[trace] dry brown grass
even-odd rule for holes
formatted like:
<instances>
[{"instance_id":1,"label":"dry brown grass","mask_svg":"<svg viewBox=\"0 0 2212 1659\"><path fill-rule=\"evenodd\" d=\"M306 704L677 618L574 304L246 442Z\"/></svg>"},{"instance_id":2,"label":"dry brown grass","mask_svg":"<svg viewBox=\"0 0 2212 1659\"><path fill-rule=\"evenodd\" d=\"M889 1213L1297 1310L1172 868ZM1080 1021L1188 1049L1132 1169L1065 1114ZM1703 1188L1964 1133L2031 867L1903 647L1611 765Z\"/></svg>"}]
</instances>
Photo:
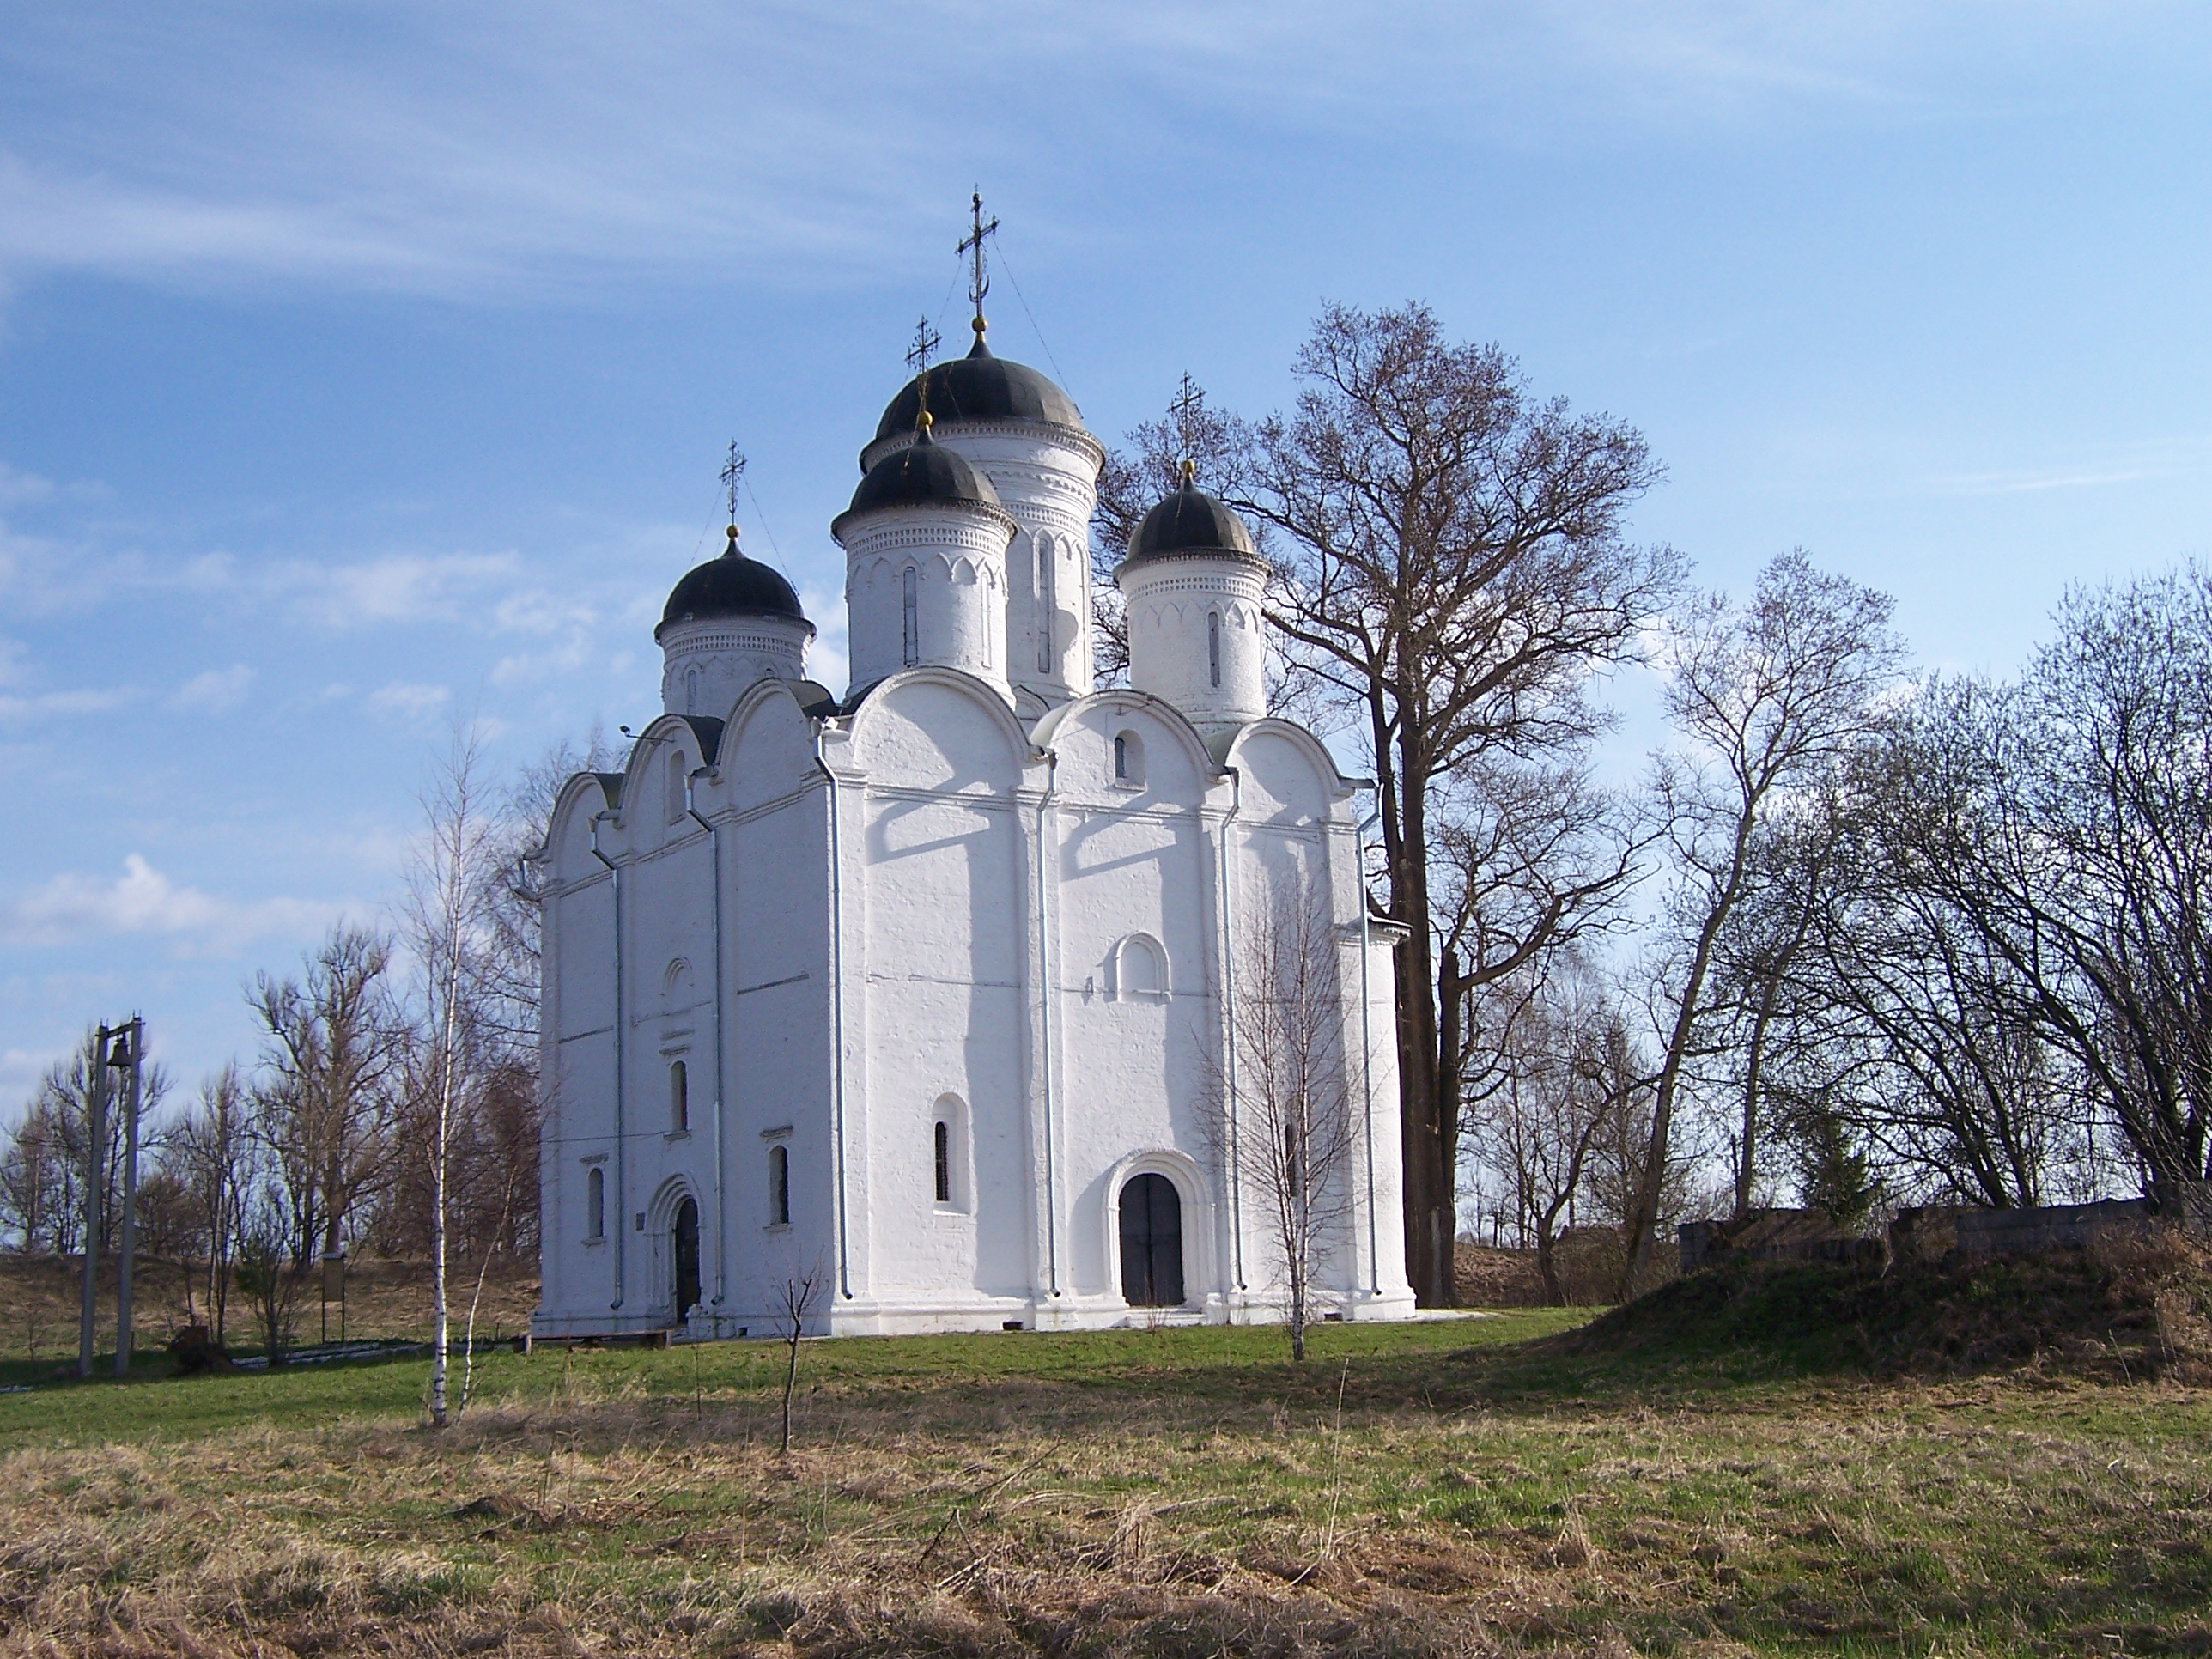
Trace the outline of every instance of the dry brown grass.
<instances>
[{"instance_id":1,"label":"dry brown grass","mask_svg":"<svg viewBox=\"0 0 2212 1659\"><path fill-rule=\"evenodd\" d=\"M2033 1376L1719 1389L1664 1407L1645 1389L1570 1370L1534 1384L1504 1347L1467 1346L1557 1322L1532 1314L1468 1328L1320 1333L1321 1360L1294 1373L1267 1332L809 1345L803 1450L786 1460L773 1452L775 1356L757 1347L499 1358L487 1368L485 1404L442 1437L388 1409L336 1420L316 1403L337 1378L225 1379L173 1388L270 1392L266 1419L187 1440L15 1450L0 1475L0 1654L615 1654L1497 1655L1551 1652L2181 1653L2212 1651L2212 1400L2174 1382L2109 1384Z\"/></svg>"}]
</instances>

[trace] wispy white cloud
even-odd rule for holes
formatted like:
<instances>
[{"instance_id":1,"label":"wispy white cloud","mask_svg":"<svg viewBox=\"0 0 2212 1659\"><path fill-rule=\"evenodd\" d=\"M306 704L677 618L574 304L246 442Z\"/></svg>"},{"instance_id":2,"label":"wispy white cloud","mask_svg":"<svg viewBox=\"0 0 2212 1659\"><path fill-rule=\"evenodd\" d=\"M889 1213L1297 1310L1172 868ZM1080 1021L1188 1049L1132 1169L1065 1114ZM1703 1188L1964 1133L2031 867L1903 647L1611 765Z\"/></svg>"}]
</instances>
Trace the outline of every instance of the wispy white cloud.
<instances>
[{"instance_id":1,"label":"wispy white cloud","mask_svg":"<svg viewBox=\"0 0 2212 1659\"><path fill-rule=\"evenodd\" d=\"M32 1095L46 1070L56 1061L64 1058L65 1049L33 1049L11 1046L0 1052L0 1107L13 1107Z\"/></svg>"},{"instance_id":2,"label":"wispy white cloud","mask_svg":"<svg viewBox=\"0 0 2212 1659\"><path fill-rule=\"evenodd\" d=\"M488 588L514 581L520 561L510 552L487 554L458 552L447 554L393 553L349 564L331 565L290 562L273 569L267 579L270 590L287 595L300 616L317 625L338 630L372 625L458 620L463 614L463 602L483 594Z\"/></svg>"},{"instance_id":3,"label":"wispy white cloud","mask_svg":"<svg viewBox=\"0 0 2212 1659\"><path fill-rule=\"evenodd\" d=\"M110 712L131 702L137 694L132 688L85 688L50 691L31 695L0 695L0 720L22 720L94 714Z\"/></svg>"},{"instance_id":4,"label":"wispy white cloud","mask_svg":"<svg viewBox=\"0 0 2212 1659\"><path fill-rule=\"evenodd\" d=\"M366 704L372 712L385 717L405 720L422 720L441 711L450 700L450 690L444 686L394 681L369 694Z\"/></svg>"},{"instance_id":5,"label":"wispy white cloud","mask_svg":"<svg viewBox=\"0 0 2212 1659\"><path fill-rule=\"evenodd\" d=\"M2045 471L2024 471L1961 475L1937 480L1937 488L1942 493L1975 495L1999 495L2087 488L2134 482L2168 475L2168 470L2146 467L2130 467L2107 471L2060 468Z\"/></svg>"},{"instance_id":6,"label":"wispy white cloud","mask_svg":"<svg viewBox=\"0 0 2212 1659\"><path fill-rule=\"evenodd\" d=\"M223 669L205 671L186 682L170 699L172 708L216 714L228 711L243 701L254 677L254 670L246 664L237 664Z\"/></svg>"},{"instance_id":7,"label":"wispy white cloud","mask_svg":"<svg viewBox=\"0 0 2212 1659\"><path fill-rule=\"evenodd\" d=\"M181 950L227 953L258 938L303 935L325 924L337 912L333 906L285 897L236 902L176 884L135 852L125 858L122 875L107 881L78 872L63 872L13 898L0 898L0 944L44 946L70 945L103 936L135 933L168 936Z\"/></svg>"},{"instance_id":8,"label":"wispy white cloud","mask_svg":"<svg viewBox=\"0 0 2212 1659\"><path fill-rule=\"evenodd\" d=\"M2011 58L2061 44L2116 52L2160 21L2151 9L2014 3L1777 8L1722 0L1348 7L1312 0L1016 9L939 0L854 15L794 3L611 9L580 3L387 7L373 30L313 10L128 14L87 3L16 18L1 52L15 113L0 118L0 274L88 270L178 283L307 282L457 294L603 280L649 267L813 283L863 276L941 237L943 178L985 160L1004 183L1027 178L1041 202L1064 200L1067 156L1188 148L1203 125L1419 131L1425 142L1618 143L1661 125L1800 118L1809 107L1924 108L1936 83L2000 78ZM989 85L949 118L947 86Z\"/></svg>"}]
</instances>

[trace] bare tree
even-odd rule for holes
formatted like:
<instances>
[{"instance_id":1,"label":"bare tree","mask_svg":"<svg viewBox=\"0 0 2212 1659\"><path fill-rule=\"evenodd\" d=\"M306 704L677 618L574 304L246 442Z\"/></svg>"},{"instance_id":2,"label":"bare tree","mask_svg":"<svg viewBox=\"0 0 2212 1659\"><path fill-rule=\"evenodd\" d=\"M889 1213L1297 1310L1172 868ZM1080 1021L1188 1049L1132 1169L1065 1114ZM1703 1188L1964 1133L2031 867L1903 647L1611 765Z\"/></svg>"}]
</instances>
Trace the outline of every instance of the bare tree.
<instances>
[{"instance_id":1,"label":"bare tree","mask_svg":"<svg viewBox=\"0 0 2212 1659\"><path fill-rule=\"evenodd\" d=\"M2190 1182L2212 1176L2212 573L2196 568L2130 586L2072 594L2060 614L2058 639L2040 651L2018 687L1938 682L1925 688L1899 726L1880 833L1899 887L1939 915L1970 948L1962 957L1975 994L1997 997L2037 1035L2035 1048L2013 1044L2020 1062L2059 1060L2078 1093L2077 1121L2085 1131L2100 1117L2115 1125L2152 1181Z\"/></svg>"},{"instance_id":2,"label":"bare tree","mask_svg":"<svg viewBox=\"0 0 2212 1659\"><path fill-rule=\"evenodd\" d=\"M281 1366L291 1345L295 1311L307 1271L293 1259L290 1200L279 1182L266 1180L246 1195L240 1217L236 1248L235 1284L256 1323L271 1369Z\"/></svg>"},{"instance_id":3,"label":"bare tree","mask_svg":"<svg viewBox=\"0 0 2212 1659\"><path fill-rule=\"evenodd\" d=\"M1364 1065L1346 1023L1340 957L1346 945L1331 923L1322 896L1301 878L1279 885L1250 933L1236 945L1236 997L1226 1024L1227 1054L1206 1064L1207 1148L1224 1171L1259 1202L1275 1260L1294 1361L1304 1361L1315 1279L1332 1249L1342 1249L1352 1200L1352 1165L1359 1148Z\"/></svg>"},{"instance_id":4,"label":"bare tree","mask_svg":"<svg viewBox=\"0 0 2212 1659\"><path fill-rule=\"evenodd\" d=\"M341 1248L356 1207L388 1182L400 1097L398 1068L404 1042L390 988L391 943L383 934L342 924L305 958L298 977L258 975L249 1001L265 1034L264 1079L253 1091L256 1132L276 1159L290 1220L292 1256L298 1266Z\"/></svg>"},{"instance_id":5,"label":"bare tree","mask_svg":"<svg viewBox=\"0 0 2212 1659\"><path fill-rule=\"evenodd\" d=\"M23 1115L10 1132L6 1152L0 1154L0 1212L26 1251L45 1249L65 1255L83 1248L84 1197L91 1116L88 1107L93 1076L102 1060L95 1030L88 1028L75 1048L43 1073ZM100 1247L112 1249L121 1218L124 1145L120 1111L104 1112L97 1163L101 1187ZM151 1125L172 1086L167 1069L149 1065L143 1079L143 1120ZM160 1138L149 1127L145 1146L157 1149Z\"/></svg>"},{"instance_id":6,"label":"bare tree","mask_svg":"<svg viewBox=\"0 0 2212 1659\"><path fill-rule=\"evenodd\" d=\"M1523 1247L1533 1243L1547 1303L1559 1306L1568 1300L1557 1256L1560 1229L1579 1200L1589 1208L1590 1176L1609 1135L1614 1140L1638 1081L1622 1011L1589 966L1568 951L1545 964L1490 983L1478 1001L1480 1048L1488 1058L1480 1076L1471 1080L1469 1138L1472 1147L1507 1188Z\"/></svg>"},{"instance_id":7,"label":"bare tree","mask_svg":"<svg viewBox=\"0 0 2212 1659\"><path fill-rule=\"evenodd\" d=\"M1443 1012L1468 988L1554 941L1542 931L1487 962L1455 964L1454 983L1440 988L1439 933L1452 927L1434 878L1443 780L1479 765L1559 768L1609 721L1591 689L1593 670L1638 656L1645 627L1679 585L1681 562L1669 550L1635 548L1623 536L1626 511L1661 475L1633 428L1532 398L1515 363L1494 346L1453 345L1425 306L1372 313L1336 306L1322 314L1297 362L1303 386L1294 413L1257 426L1240 503L1262 518L1283 579L1273 611L1295 672L1354 718L1376 771L1389 915L1410 930L1396 957L1408 1261L1415 1291L1431 1306L1451 1301L1461 1067Z\"/></svg>"},{"instance_id":8,"label":"bare tree","mask_svg":"<svg viewBox=\"0 0 2212 1659\"><path fill-rule=\"evenodd\" d=\"M9 1131L5 1151L0 1153L0 1218L13 1235L18 1249L26 1254L64 1254L73 1247L76 1234L70 1212L75 1201L76 1176L68 1163L65 1131L50 1102L35 1097Z\"/></svg>"},{"instance_id":9,"label":"bare tree","mask_svg":"<svg viewBox=\"0 0 2212 1659\"><path fill-rule=\"evenodd\" d=\"M167 1142L167 1163L189 1196L205 1254L205 1310L214 1342L220 1346L224 1339L232 1273L247 1190L255 1175L248 1094L234 1063L204 1080L198 1101L175 1127Z\"/></svg>"},{"instance_id":10,"label":"bare tree","mask_svg":"<svg viewBox=\"0 0 2212 1659\"><path fill-rule=\"evenodd\" d=\"M1899 672L1903 650L1888 627L1893 604L1886 595L1814 569L1801 550L1771 562L1742 607L1713 594L1690 608L1679 623L1667 706L1685 747L1656 763L1652 793L1674 868L1668 908L1669 959L1657 981L1662 1048L1642 1171L1626 1216L1626 1295L1641 1281L1650 1261L1674 1157L1673 1134L1680 1097L1713 1009L1713 980L1723 934L1753 883L1757 837L1783 800L1814 781L1869 730L1880 697Z\"/></svg>"},{"instance_id":11,"label":"bare tree","mask_svg":"<svg viewBox=\"0 0 2212 1659\"><path fill-rule=\"evenodd\" d=\"M472 727L457 727L421 799L426 834L410 877L404 909L404 928L421 975L421 1034L414 1088L427 1132L423 1151L432 1184L433 1345L430 1413L434 1427L447 1425L450 1318L447 1291L448 1198L453 1132L482 1074L484 997L481 971L489 890L487 864L495 850L480 738Z\"/></svg>"},{"instance_id":12,"label":"bare tree","mask_svg":"<svg viewBox=\"0 0 2212 1659\"><path fill-rule=\"evenodd\" d=\"M1821 1030L1815 994L1808 1008L1808 977L1801 969L1839 875L1848 829L1840 793L1832 777L1816 773L1802 789L1778 796L1771 812L1755 826L1747 852L1745 890L1717 937L1713 967L1717 1093L1734 1095L1736 1107L1730 1149L1734 1178L1733 1216L1741 1221L1753 1206L1761 1171L1769 1161L1772 1073Z\"/></svg>"},{"instance_id":13,"label":"bare tree","mask_svg":"<svg viewBox=\"0 0 2212 1659\"><path fill-rule=\"evenodd\" d=\"M818 1259L807 1267L789 1267L775 1286L779 1314L787 1352L787 1370L781 1389L779 1453L787 1455L791 1449L793 1435L792 1413L798 1372L799 1351L806 1319L826 1289L830 1279L824 1265Z\"/></svg>"}]
</instances>

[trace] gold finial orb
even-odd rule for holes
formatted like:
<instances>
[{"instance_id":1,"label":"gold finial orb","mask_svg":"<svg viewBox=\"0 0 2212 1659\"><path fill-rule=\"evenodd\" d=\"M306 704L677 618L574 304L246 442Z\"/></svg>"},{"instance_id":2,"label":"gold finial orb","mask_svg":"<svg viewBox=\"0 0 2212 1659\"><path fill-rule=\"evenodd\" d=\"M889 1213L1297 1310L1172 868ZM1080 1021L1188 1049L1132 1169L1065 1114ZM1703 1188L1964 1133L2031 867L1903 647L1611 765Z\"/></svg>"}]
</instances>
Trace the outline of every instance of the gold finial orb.
<instances>
[{"instance_id":1,"label":"gold finial orb","mask_svg":"<svg viewBox=\"0 0 2212 1659\"><path fill-rule=\"evenodd\" d=\"M1183 483L1187 486L1190 485L1194 479L1195 467L1194 460L1186 456L1180 464L1180 474Z\"/></svg>"},{"instance_id":2,"label":"gold finial orb","mask_svg":"<svg viewBox=\"0 0 2212 1659\"><path fill-rule=\"evenodd\" d=\"M930 433L933 425L933 416L925 409L919 412L917 418L917 428L925 434Z\"/></svg>"},{"instance_id":3,"label":"gold finial orb","mask_svg":"<svg viewBox=\"0 0 2212 1659\"><path fill-rule=\"evenodd\" d=\"M971 328L975 334L980 337L986 333L988 324L983 315L979 312L971 320Z\"/></svg>"},{"instance_id":4,"label":"gold finial orb","mask_svg":"<svg viewBox=\"0 0 2212 1659\"><path fill-rule=\"evenodd\" d=\"M733 541L738 538L740 533L738 526L732 523L726 526L726 533L730 539Z\"/></svg>"}]
</instances>

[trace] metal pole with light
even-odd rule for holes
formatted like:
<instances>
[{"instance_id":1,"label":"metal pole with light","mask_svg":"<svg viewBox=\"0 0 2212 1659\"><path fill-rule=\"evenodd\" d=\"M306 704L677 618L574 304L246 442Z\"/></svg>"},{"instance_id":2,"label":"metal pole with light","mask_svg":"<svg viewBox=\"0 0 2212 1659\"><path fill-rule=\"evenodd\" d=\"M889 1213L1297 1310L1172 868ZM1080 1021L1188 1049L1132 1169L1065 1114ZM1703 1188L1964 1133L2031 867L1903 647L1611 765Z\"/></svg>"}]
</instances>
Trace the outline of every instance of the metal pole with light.
<instances>
[{"instance_id":1,"label":"metal pole with light","mask_svg":"<svg viewBox=\"0 0 2212 1659\"><path fill-rule=\"evenodd\" d=\"M96 1332L96 1274L102 1215L106 1063L111 1030L103 1025L98 1029L87 1082L83 1257L78 1376L88 1379L92 1373Z\"/></svg>"},{"instance_id":2,"label":"metal pole with light","mask_svg":"<svg viewBox=\"0 0 2212 1659\"><path fill-rule=\"evenodd\" d=\"M128 1377L132 1350L132 1294L136 1244L136 1197L140 1135L143 1033L143 1019L136 1015L116 1040L113 1056L107 1063L125 1073L124 1170L120 1221L115 1375L119 1379Z\"/></svg>"}]
</instances>

